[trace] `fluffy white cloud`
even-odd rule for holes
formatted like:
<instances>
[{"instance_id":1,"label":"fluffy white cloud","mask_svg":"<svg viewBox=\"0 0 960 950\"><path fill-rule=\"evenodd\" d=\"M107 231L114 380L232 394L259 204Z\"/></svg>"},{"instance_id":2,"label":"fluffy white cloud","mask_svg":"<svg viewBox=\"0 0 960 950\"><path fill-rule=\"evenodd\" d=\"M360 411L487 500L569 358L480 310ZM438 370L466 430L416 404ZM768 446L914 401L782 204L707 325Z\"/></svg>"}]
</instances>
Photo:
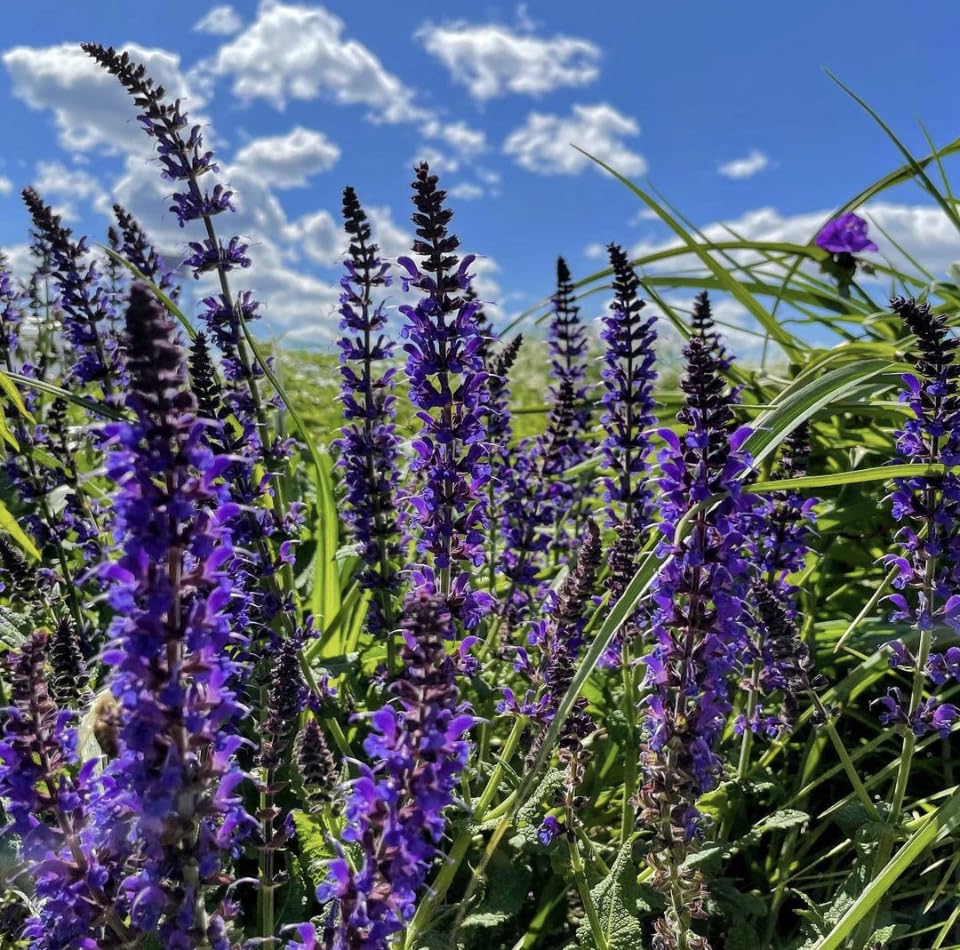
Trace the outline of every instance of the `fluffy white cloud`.
<instances>
[{"instance_id":1,"label":"fluffy white cloud","mask_svg":"<svg viewBox=\"0 0 960 950\"><path fill-rule=\"evenodd\" d=\"M11 193L13 189L13 183L10 178L0 175L0 194L7 195Z\"/></svg>"},{"instance_id":2,"label":"fluffy white cloud","mask_svg":"<svg viewBox=\"0 0 960 950\"><path fill-rule=\"evenodd\" d=\"M52 111L61 145L69 151L78 152L100 149L109 152L150 151L151 145L136 119L136 107L115 78L104 71L77 44L67 43L43 48L19 46L6 51L2 58L11 80L13 93L33 109ZM130 43L122 47L136 60L144 64L149 74L166 89L170 98L182 98L196 121L195 110L203 104L201 98L190 89L180 70L180 57L175 53Z\"/></svg>"},{"instance_id":3,"label":"fluffy white cloud","mask_svg":"<svg viewBox=\"0 0 960 950\"><path fill-rule=\"evenodd\" d=\"M38 162L33 185L44 200L51 204L55 212L68 221L76 218L75 201L87 202L97 207L105 207L108 203L108 194L101 182L87 171L77 168L68 168L59 162Z\"/></svg>"},{"instance_id":4,"label":"fluffy white cloud","mask_svg":"<svg viewBox=\"0 0 960 950\"><path fill-rule=\"evenodd\" d=\"M496 24L472 25L460 22L440 26L427 24L416 33L426 50L445 65L455 80L466 86L473 97L481 101L512 93L538 95L563 86L580 86L597 79L600 50L591 41L559 35L549 39L519 34Z\"/></svg>"},{"instance_id":5,"label":"fluffy white cloud","mask_svg":"<svg viewBox=\"0 0 960 950\"><path fill-rule=\"evenodd\" d=\"M219 5L214 7L194 25L193 31L218 36L226 36L234 34L242 28L243 20L234 8L229 5Z\"/></svg>"},{"instance_id":6,"label":"fluffy white cloud","mask_svg":"<svg viewBox=\"0 0 960 950\"><path fill-rule=\"evenodd\" d=\"M255 139L243 147L235 156L234 164L264 175L273 187L286 188L305 185L311 176L330 169L340 157L340 148L319 132L298 126L285 135Z\"/></svg>"},{"instance_id":7,"label":"fluffy white cloud","mask_svg":"<svg viewBox=\"0 0 960 950\"><path fill-rule=\"evenodd\" d=\"M470 182L462 182L453 186L448 190L451 197L461 200L475 200L483 197L486 193L485 189L481 186Z\"/></svg>"},{"instance_id":8,"label":"fluffy white cloud","mask_svg":"<svg viewBox=\"0 0 960 950\"><path fill-rule=\"evenodd\" d=\"M204 69L216 77L231 76L233 93L244 100L266 99L282 110L289 99L308 100L324 96L342 104L362 104L370 107L374 116L388 122L413 121L428 118L427 114L412 104L413 94L400 80L386 69L376 55L360 42L344 37L344 22L322 7L264 1L260 5L256 19L230 42L221 47Z\"/></svg>"},{"instance_id":9,"label":"fluffy white cloud","mask_svg":"<svg viewBox=\"0 0 960 950\"><path fill-rule=\"evenodd\" d=\"M595 163L571 146L578 145L626 175L643 175L647 167L645 159L630 149L623 139L637 136L640 130L637 123L605 102L592 105L574 105L570 115L531 113L524 124L509 134L503 146L504 153L513 156L517 164L531 171L543 174L576 174Z\"/></svg>"},{"instance_id":10,"label":"fluffy white cloud","mask_svg":"<svg viewBox=\"0 0 960 950\"><path fill-rule=\"evenodd\" d=\"M458 121L454 123L443 123L435 119L431 119L422 126L422 133L428 137L439 139L451 147L460 155L468 157L474 156L484 151L487 147L485 131L472 128L462 121Z\"/></svg>"},{"instance_id":11,"label":"fluffy white cloud","mask_svg":"<svg viewBox=\"0 0 960 950\"><path fill-rule=\"evenodd\" d=\"M751 149L747 156L729 161L720 165L717 170L720 175L733 179L743 179L751 177L766 169L770 163L767 155L756 149Z\"/></svg>"}]
</instances>

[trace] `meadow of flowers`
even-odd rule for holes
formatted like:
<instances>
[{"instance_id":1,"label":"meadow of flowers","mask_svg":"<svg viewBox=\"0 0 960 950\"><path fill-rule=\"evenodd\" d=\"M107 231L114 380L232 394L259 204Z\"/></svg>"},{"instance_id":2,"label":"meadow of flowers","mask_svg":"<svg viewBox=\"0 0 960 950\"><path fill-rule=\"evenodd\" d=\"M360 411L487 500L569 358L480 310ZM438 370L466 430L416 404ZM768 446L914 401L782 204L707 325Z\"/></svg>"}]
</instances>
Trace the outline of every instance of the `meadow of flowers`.
<instances>
[{"instance_id":1,"label":"meadow of flowers","mask_svg":"<svg viewBox=\"0 0 960 950\"><path fill-rule=\"evenodd\" d=\"M242 284L253 250L229 229L233 197L199 128L128 55L90 44L84 50L123 86L156 152L188 253L166 262L122 206L103 244L73 234L35 189L22 191L32 222L33 274L0 273L0 433L4 455L0 515L0 808L0 946L41 948L210 948L718 950L960 947L960 757L952 739L960 712L960 376L955 329L960 286L922 270L906 273L881 260L856 208L892 185L914 178L960 229L950 185L933 180L949 147L906 163L843 205L805 245L704 240L658 199L607 169L676 233L677 247L637 261L611 242L608 269L576 280L560 257L550 300L507 328L490 325L444 190L426 163L414 168L411 256L384 260L356 190L344 187L339 372L341 421L327 432L305 424L310 388L288 395L278 354L266 354L255 329L260 303ZM762 358L737 362L711 304L731 297L753 317ZM511 376L549 360L531 434L518 435ZM182 301L180 276L216 281L197 314ZM682 341L682 367L663 358L666 338Z\"/></svg>"}]
</instances>

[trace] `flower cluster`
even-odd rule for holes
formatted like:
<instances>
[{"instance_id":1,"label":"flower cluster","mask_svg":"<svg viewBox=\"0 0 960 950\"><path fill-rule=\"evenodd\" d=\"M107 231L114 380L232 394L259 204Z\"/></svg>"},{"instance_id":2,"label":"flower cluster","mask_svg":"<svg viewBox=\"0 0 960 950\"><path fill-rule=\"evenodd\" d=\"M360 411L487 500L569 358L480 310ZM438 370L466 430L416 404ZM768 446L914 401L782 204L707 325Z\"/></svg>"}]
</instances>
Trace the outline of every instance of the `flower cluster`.
<instances>
[{"instance_id":1,"label":"flower cluster","mask_svg":"<svg viewBox=\"0 0 960 950\"><path fill-rule=\"evenodd\" d=\"M610 311L603 319L602 337L605 344L603 377L604 393L602 401L605 410L601 418L605 434L602 446L605 469L613 473L604 479L604 496L611 526L623 520L646 528L651 514L651 494L646 479L651 442L648 430L655 420L652 392L656 374L654 369L655 317L643 317L644 301L639 298L639 281L623 249L612 243L608 248L614 275L614 300Z\"/></svg>"},{"instance_id":2,"label":"flower cluster","mask_svg":"<svg viewBox=\"0 0 960 950\"><path fill-rule=\"evenodd\" d=\"M116 483L114 534L120 542L119 557L100 568L115 615L104 660L112 669L110 687L119 704L118 754L105 772L105 796L128 818L133 870L123 881L133 926L142 932L158 931L166 947L225 946L226 912L211 910L207 898L221 883L225 861L251 823L236 793L243 776L235 757L241 741L233 726L244 711L236 692L240 672L230 655L242 644L240 631L231 628L227 612L233 585L225 567L234 556L227 524L235 514L221 477L231 460L212 454L203 437L204 424L195 417L196 402L187 385L187 367L174 324L146 290L134 284L126 317L126 343L132 388L125 401L135 420L108 425L107 475Z\"/></svg>"},{"instance_id":3,"label":"flower cluster","mask_svg":"<svg viewBox=\"0 0 960 950\"><path fill-rule=\"evenodd\" d=\"M393 355L394 345L385 338L387 316L382 302L374 306L373 296L378 288L390 285L389 266L380 259L378 246L371 242L371 229L354 189L349 187L343 192L343 216L350 243L340 302L340 350L341 396L346 424L336 445L340 450L338 464L342 468L346 492L345 519L350 526L366 567L360 579L364 588L374 592L368 616L369 629L376 635L392 629L391 602L398 585L393 565L399 553L397 516L395 505L399 475L397 466L398 440L394 419L394 368L381 369Z\"/></svg>"},{"instance_id":4,"label":"flower cluster","mask_svg":"<svg viewBox=\"0 0 960 950\"><path fill-rule=\"evenodd\" d=\"M769 493L755 507L748 547L754 569L762 578L762 584L775 595L790 620L798 614L797 589L789 578L804 568L809 549L817 500L788 489ZM773 652L773 645L760 626L751 624L754 640L751 653L755 663L746 686L751 697L766 696L781 690L789 699L790 663L784 669ZM753 704L737 722L736 729L740 733L747 728L773 737L791 726L794 704L787 700L777 713L766 711L760 703ZM804 476L809 453L809 427L803 423L786 438L779 454L779 474L784 480Z\"/></svg>"},{"instance_id":5,"label":"flower cluster","mask_svg":"<svg viewBox=\"0 0 960 950\"><path fill-rule=\"evenodd\" d=\"M477 302L469 302L463 292L469 287L473 256L457 257L458 238L447 230L452 212L444 207L446 193L437 187L437 178L423 162L417 167L414 188L416 239L412 250L423 258L419 266L411 258L400 258L398 263L408 272L405 284L414 286L424 295L417 305L400 307L407 320L402 330L410 397L422 427L412 446L416 454L411 467L422 475L422 490L408 498L419 523L418 552L431 557L443 593L449 592L451 578L465 562L477 566L482 563L486 514L485 490L490 474L486 436L486 372L479 350L483 342L476 325ZM466 597L462 619L469 627L478 622L489 602Z\"/></svg>"},{"instance_id":6,"label":"flower cluster","mask_svg":"<svg viewBox=\"0 0 960 950\"><path fill-rule=\"evenodd\" d=\"M105 395L112 395L118 359L116 341L104 338L101 325L110 310L106 290L98 285L100 275L95 263L87 260L88 251L84 237L74 242L71 230L62 226L61 220L31 187L21 192L38 234L38 245L49 264L59 292L59 303L65 318L64 328L68 339L74 349L71 376L80 386L95 382L101 386Z\"/></svg>"},{"instance_id":7,"label":"flower cluster","mask_svg":"<svg viewBox=\"0 0 960 950\"><path fill-rule=\"evenodd\" d=\"M931 640L944 628L960 632L960 476L950 473L936 477L918 477L896 480L892 501L892 516L902 524L898 536L903 552L887 555L886 562L896 570L894 585L900 591L889 598L894 610L891 620L913 624L921 634L920 648L916 657L901 640L890 643L891 666L909 669L920 666L926 676L937 686L957 677L957 648L951 648L942 654L930 652ZM960 464L960 367L955 356L960 340L951 334L945 316L932 314L929 305L896 297L890 304L916 339L915 374L906 374L901 399L913 412L898 434L897 449L906 462L952 465ZM916 696L906 700L894 689L880 703L882 721L906 723L918 736L934 729L946 732L957 715L955 708L932 697L921 701Z\"/></svg>"},{"instance_id":8,"label":"flower cluster","mask_svg":"<svg viewBox=\"0 0 960 950\"><path fill-rule=\"evenodd\" d=\"M559 508L566 514L565 506L557 505L559 479L568 463L568 453L574 421L573 386L568 379L561 386L549 416L545 433L536 439L524 439L510 455L510 464L497 470L501 481L500 504L500 526L504 544L499 569L510 581L509 593L503 598L501 614L508 629L512 629L525 619L533 605L537 577L555 538L554 530L560 517Z\"/></svg>"},{"instance_id":9,"label":"flower cluster","mask_svg":"<svg viewBox=\"0 0 960 950\"><path fill-rule=\"evenodd\" d=\"M560 256L557 261L557 289L553 297L549 334L549 345L551 356L551 372L554 382L550 390L551 402L555 407L560 401L563 384L569 382L572 389L572 398L575 406L568 457L571 466L582 461L588 456L590 447L585 437L590 427L591 411L587 397L586 372L587 329L580 319L580 309L576 304L573 280L565 260Z\"/></svg>"},{"instance_id":10,"label":"flower cluster","mask_svg":"<svg viewBox=\"0 0 960 950\"><path fill-rule=\"evenodd\" d=\"M116 234L115 249L126 261L134 266L144 278L151 282L175 301L179 295L179 287L176 282L174 274L152 244L136 218L119 203L114 203L113 210L119 231L109 230Z\"/></svg>"},{"instance_id":11,"label":"flower cluster","mask_svg":"<svg viewBox=\"0 0 960 950\"><path fill-rule=\"evenodd\" d=\"M740 481L751 464L740 448L748 432L742 429L734 432L729 392L721 375L723 361L714 338L706 331L694 334L684 349L687 367L680 384L686 402L676 417L687 429L682 436L665 429L660 433L667 445L660 453L659 503L661 512L659 556L667 558L657 576L652 593L654 646L642 660L647 666L644 706L647 743L641 758L645 779L639 795L641 821L655 829L656 843L650 855L654 884L670 895L669 911L660 925L659 938L664 947L672 946L670 934L691 932L689 918L703 915L703 886L698 877L681 868L691 840L701 832L702 818L694 802L716 785L722 762L716 747L730 712L731 679L750 648L742 617L750 568L744 554L743 514L753 505L753 498L742 491ZM688 534L677 538L679 520L689 520ZM708 326L702 302L697 302L702 327Z\"/></svg>"},{"instance_id":12,"label":"flower cluster","mask_svg":"<svg viewBox=\"0 0 960 950\"><path fill-rule=\"evenodd\" d=\"M436 857L446 826L444 811L451 805L461 770L466 764L469 745L463 737L476 720L459 700L454 663L444 646L453 636L453 620L444 599L417 589L408 596L401 622L403 636L401 673L389 688L396 701L371 715L372 730L363 747L373 767L361 763L361 776L352 780L346 810L347 826L342 839L360 845L363 861L355 872L343 857L331 861L328 880L317 892L321 902L336 901L339 917L330 946L333 950L385 947L390 936L400 930L413 914L416 900Z\"/></svg>"}]
</instances>

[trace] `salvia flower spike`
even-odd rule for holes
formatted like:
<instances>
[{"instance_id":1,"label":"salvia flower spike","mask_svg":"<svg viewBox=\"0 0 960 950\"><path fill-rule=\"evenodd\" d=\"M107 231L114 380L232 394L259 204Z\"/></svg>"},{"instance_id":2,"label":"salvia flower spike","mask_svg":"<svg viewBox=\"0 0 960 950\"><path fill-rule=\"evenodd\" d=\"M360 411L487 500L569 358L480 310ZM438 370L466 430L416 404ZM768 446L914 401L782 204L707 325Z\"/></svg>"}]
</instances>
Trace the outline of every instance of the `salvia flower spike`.
<instances>
[{"instance_id":1,"label":"salvia flower spike","mask_svg":"<svg viewBox=\"0 0 960 950\"><path fill-rule=\"evenodd\" d=\"M960 477L952 473L934 478L918 477L897 480L891 497L893 518L902 525L897 537L902 550L884 559L898 571L894 583L899 592L888 598L894 609L890 620L912 624L921 632L918 654L916 658L902 641L890 642L890 666L911 669L939 687L960 675L960 651L952 646L942 653L931 653L937 631L960 631ZM905 388L900 399L912 412L897 435L897 449L904 461L951 465L960 463L960 365L957 361L958 338L949 330L946 317L933 314L928 304L896 297L890 304L916 339L914 358L916 372L904 375ZM932 696L923 700L916 691L907 699L896 689L877 703L882 722L906 725L919 737L935 729L946 735L958 714L955 707Z\"/></svg>"},{"instance_id":2,"label":"salvia flower spike","mask_svg":"<svg viewBox=\"0 0 960 950\"><path fill-rule=\"evenodd\" d=\"M350 242L345 274L341 279L340 314L340 353L341 397L346 425L335 444L340 450L338 465L342 469L346 491L345 519L351 529L365 565L361 578L362 586L374 593L367 619L371 633L382 636L392 629L392 601L398 587L395 563L400 553L396 504L399 479L394 386L395 369L390 363L395 345L386 336L387 315L383 301L375 302L373 295L390 284L389 265L381 260L378 247L372 240L369 222L353 188L347 187L342 197L345 228Z\"/></svg>"},{"instance_id":3,"label":"salvia flower spike","mask_svg":"<svg viewBox=\"0 0 960 950\"><path fill-rule=\"evenodd\" d=\"M408 498L419 524L418 551L430 561L424 581L435 575L438 588L445 596L456 590L459 615L467 626L475 625L492 604L489 595L471 590L463 565L479 566L483 563L486 519L486 484L490 477L485 418L487 412L486 371L480 352L483 341L476 324L477 302L466 299L474 255L458 256L459 239L447 229L452 213L445 205L446 196L426 163L419 164L413 184L416 234L413 251L422 257L420 265L403 256L397 263L408 273L404 280L423 294L417 305L400 307L407 321L402 330L410 397L422 428L413 443L415 455L412 465L422 475L422 489Z\"/></svg>"}]
</instances>

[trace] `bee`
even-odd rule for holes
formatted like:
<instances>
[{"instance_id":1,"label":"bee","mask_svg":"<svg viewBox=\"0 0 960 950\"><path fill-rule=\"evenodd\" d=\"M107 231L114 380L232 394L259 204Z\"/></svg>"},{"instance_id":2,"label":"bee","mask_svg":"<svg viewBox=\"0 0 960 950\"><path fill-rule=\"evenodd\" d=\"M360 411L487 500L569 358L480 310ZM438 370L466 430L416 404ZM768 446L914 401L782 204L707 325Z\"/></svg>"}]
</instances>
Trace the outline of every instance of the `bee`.
<instances>
[{"instance_id":1,"label":"bee","mask_svg":"<svg viewBox=\"0 0 960 950\"><path fill-rule=\"evenodd\" d=\"M104 689L97 693L81 721L78 738L82 757L97 757L101 755L115 759L119 750L119 732L120 710L119 704L109 689Z\"/></svg>"}]
</instances>

